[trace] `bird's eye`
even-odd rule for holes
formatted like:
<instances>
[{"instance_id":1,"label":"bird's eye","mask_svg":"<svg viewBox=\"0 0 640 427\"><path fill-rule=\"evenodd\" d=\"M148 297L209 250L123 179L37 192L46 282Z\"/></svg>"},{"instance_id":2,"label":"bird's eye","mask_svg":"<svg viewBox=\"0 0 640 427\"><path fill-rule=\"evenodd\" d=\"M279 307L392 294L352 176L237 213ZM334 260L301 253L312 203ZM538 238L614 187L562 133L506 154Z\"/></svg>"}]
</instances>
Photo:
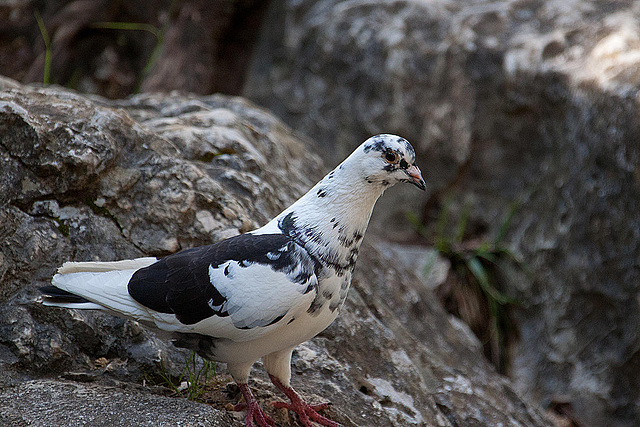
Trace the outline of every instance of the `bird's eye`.
<instances>
[{"instance_id":1,"label":"bird's eye","mask_svg":"<svg viewBox=\"0 0 640 427\"><path fill-rule=\"evenodd\" d=\"M397 163L398 161L398 155L395 153L391 152L387 152L385 155L385 160L389 163Z\"/></svg>"}]
</instances>

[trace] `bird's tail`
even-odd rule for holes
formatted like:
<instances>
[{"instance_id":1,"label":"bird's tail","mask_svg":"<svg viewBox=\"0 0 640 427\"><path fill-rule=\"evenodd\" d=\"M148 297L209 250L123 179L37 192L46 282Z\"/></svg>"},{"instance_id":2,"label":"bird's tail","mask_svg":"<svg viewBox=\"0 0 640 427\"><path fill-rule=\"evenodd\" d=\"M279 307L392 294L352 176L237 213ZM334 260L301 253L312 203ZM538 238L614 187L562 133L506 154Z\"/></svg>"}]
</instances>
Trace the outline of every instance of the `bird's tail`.
<instances>
[{"instance_id":1,"label":"bird's tail","mask_svg":"<svg viewBox=\"0 0 640 427\"><path fill-rule=\"evenodd\" d=\"M103 307L84 298L70 292L61 289L52 285L50 286L46 286L39 289L42 294L42 301L43 305L48 306L68 308L100 310Z\"/></svg>"},{"instance_id":2,"label":"bird's tail","mask_svg":"<svg viewBox=\"0 0 640 427\"><path fill-rule=\"evenodd\" d=\"M39 289L43 294L43 304L48 306L81 309L104 310L136 317L145 315L140 308L128 294L127 285L133 274L139 269L150 265L157 261L155 257L149 257L110 262L67 262L62 265L52 280L52 286L47 286Z\"/></svg>"}]
</instances>

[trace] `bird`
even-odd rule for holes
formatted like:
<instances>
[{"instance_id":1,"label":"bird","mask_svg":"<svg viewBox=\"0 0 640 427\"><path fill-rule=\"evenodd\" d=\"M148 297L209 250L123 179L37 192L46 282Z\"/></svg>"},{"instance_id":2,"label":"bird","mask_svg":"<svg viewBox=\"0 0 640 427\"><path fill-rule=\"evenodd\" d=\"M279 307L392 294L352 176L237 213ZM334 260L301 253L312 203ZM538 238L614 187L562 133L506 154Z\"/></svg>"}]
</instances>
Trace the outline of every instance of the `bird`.
<instances>
[{"instance_id":1,"label":"bird","mask_svg":"<svg viewBox=\"0 0 640 427\"><path fill-rule=\"evenodd\" d=\"M371 136L299 199L262 227L209 245L186 249L159 259L150 257L108 262L66 262L58 269L49 286L41 288L43 304L49 306L102 311L134 320L169 335L175 345L196 351L203 358L227 364L228 371L238 386L245 401L234 406L235 411L245 410L245 426L274 426L274 421L259 405L247 383L253 363L261 359L271 382L288 397L290 402L273 402L273 406L294 411L303 427L318 424L335 427L340 425L320 414L329 404L312 405L304 401L291 385L291 357L295 347L319 334L335 320L346 299L359 250L375 204L385 190L397 183L410 183L424 191L427 186L415 161L415 149L405 138L389 134Z\"/></svg>"}]
</instances>

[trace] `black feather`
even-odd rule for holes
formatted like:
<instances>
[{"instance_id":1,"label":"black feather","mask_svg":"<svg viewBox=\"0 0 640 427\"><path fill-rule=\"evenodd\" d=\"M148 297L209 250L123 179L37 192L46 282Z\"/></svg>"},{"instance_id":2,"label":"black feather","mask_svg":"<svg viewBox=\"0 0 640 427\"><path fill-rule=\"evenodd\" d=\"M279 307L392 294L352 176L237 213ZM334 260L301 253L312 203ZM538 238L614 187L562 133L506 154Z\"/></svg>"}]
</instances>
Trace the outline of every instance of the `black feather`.
<instances>
[{"instance_id":1,"label":"black feather","mask_svg":"<svg viewBox=\"0 0 640 427\"><path fill-rule=\"evenodd\" d=\"M61 289L52 285L41 287L40 286L39 290L45 297L49 302L62 303L86 303L91 302L82 297L67 291Z\"/></svg>"},{"instance_id":2,"label":"black feather","mask_svg":"<svg viewBox=\"0 0 640 427\"><path fill-rule=\"evenodd\" d=\"M262 235L242 234L211 245L190 249L168 256L149 266L138 270L132 277L128 285L128 292L137 302L158 312L175 314L177 319L184 324L193 324L214 315L224 317L230 314L222 309L216 310L211 307L221 307L227 299L217 290L209 275L209 266L216 268L230 260L236 261L242 266L248 266L254 263L268 265L274 270L288 274L301 262L306 266L300 274L290 278L293 282L305 283L314 272L314 263L304 249L293 241L291 237L281 234L268 234ZM267 256L277 252L282 252L279 257Z\"/></svg>"}]
</instances>

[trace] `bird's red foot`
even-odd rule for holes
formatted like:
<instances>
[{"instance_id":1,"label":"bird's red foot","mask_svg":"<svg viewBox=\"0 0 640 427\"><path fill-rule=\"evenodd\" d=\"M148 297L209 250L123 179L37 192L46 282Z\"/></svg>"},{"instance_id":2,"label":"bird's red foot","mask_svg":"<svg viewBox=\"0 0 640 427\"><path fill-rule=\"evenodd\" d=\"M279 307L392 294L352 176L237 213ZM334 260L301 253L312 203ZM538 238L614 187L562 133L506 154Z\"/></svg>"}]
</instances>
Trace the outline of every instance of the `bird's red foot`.
<instances>
[{"instance_id":1,"label":"bird's red foot","mask_svg":"<svg viewBox=\"0 0 640 427\"><path fill-rule=\"evenodd\" d=\"M244 403L240 403L234 406L234 411L239 411L246 410L245 421L245 427L253 427L253 421L255 421L259 427L270 427L276 424L274 420L267 415L259 406L253 394L247 384L238 384L245 401Z\"/></svg>"},{"instance_id":2,"label":"bird's red foot","mask_svg":"<svg viewBox=\"0 0 640 427\"><path fill-rule=\"evenodd\" d=\"M271 381L290 399L291 403L279 402L273 402L272 405L277 408L286 408L298 414L298 417L301 424L306 427L313 427L312 420L321 425L331 427L341 427L341 425L319 414L318 411L328 408L329 404L325 403L317 405L311 405L303 401L297 393L290 387L285 386L276 378L270 375Z\"/></svg>"}]
</instances>

